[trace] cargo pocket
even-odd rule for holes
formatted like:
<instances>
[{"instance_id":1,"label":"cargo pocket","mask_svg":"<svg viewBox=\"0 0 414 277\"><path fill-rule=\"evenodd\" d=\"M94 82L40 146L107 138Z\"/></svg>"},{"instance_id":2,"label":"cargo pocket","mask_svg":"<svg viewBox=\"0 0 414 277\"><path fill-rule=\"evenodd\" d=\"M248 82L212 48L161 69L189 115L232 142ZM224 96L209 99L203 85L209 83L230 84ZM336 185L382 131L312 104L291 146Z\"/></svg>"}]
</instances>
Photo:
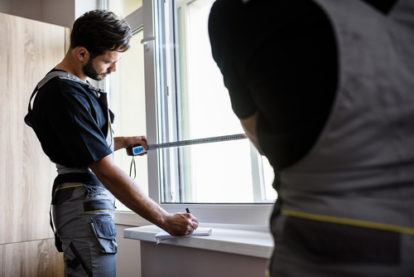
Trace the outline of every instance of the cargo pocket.
<instances>
[{"instance_id":1,"label":"cargo pocket","mask_svg":"<svg viewBox=\"0 0 414 277\"><path fill-rule=\"evenodd\" d=\"M100 248L102 253L109 254L113 254L117 253L116 233L115 224L111 216L109 215L97 215L91 218L91 224L92 230L96 237Z\"/></svg>"}]
</instances>

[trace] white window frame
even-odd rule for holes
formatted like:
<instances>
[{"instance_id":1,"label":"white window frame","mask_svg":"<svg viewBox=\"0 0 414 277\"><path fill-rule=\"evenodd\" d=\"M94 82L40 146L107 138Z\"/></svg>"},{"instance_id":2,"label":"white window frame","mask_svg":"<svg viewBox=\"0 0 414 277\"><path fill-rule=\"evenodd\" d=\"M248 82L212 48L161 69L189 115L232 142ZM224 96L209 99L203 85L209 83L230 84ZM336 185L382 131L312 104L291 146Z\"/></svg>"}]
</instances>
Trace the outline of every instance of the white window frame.
<instances>
[{"instance_id":1,"label":"white window frame","mask_svg":"<svg viewBox=\"0 0 414 277\"><path fill-rule=\"evenodd\" d=\"M146 115L147 137L149 142L155 143L165 142L166 138L162 136L158 130L158 122L163 122L164 133L173 131L168 129L168 119L160 120L166 114L159 111L164 110L168 108L168 102L164 100L167 97L169 84L165 84L166 70L165 60L166 52L172 49L166 45L164 41L165 36L162 32L164 24L163 7L165 0L143 0L143 6L135 11L126 18L133 30L139 30L143 29L144 58L146 103ZM217 223L251 225L267 225L273 204L267 203L227 204L202 204L161 203L160 205L166 210L170 212L184 212L187 207L202 223ZM157 166L174 160L175 151L170 151L172 154L162 156L156 151L148 151L148 176L149 196L158 203L160 203L161 197L160 184L162 184L161 175L161 171L168 167ZM134 225L138 225L142 224L143 220L132 212L116 212L116 222L119 224ZM158 102L163 103L164 107L158 108ZM165 170L164 174L175 174ZM157 22L157 18L163 19ZM158 95L157 91L162 91Z\"/></svg>"}]
</instances>

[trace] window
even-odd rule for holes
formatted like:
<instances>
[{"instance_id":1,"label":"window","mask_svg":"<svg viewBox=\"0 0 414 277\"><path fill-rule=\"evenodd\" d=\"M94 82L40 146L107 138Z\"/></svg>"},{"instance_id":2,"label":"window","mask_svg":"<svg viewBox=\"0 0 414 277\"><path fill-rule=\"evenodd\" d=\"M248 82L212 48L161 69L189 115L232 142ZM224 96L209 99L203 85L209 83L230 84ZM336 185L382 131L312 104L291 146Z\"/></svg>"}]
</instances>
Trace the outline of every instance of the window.
<instances>
[{"instance_id":1,"label":"window","mask_svg":"<svg viewBox=\"0 0 414 277\"><path fill-rule=\"evenodd\" d=\"M118 16L122 18L124 18L129 15L134 11L141 7L142 7L142 0L107 0L107 9L113 12Z\"/></svg>"},{"instance_id":2,"label":"window","mask_svg":"<svg viewBox=\"0 0 414 277\"><path fill-rule=\"evenodd\" d=\"M164 96L160 102L163 123L158 126L167 126L159 130L166 141L185 140L208 137L241 133L243 132L239 121L232 112L227 90L223 84L221 73L212 58L207 29L208 16L213 0L183 0L165 2L163 26L164 44L165 79ZM247 139L245 140L196 145L177 148L170 148L159 152L164 164L162 173L161 202L166 203L268 203L274 201L276 195L271 188L273 173L266 159L261 157Z\"/></svg>"},{"instance_id":3,"label":"window","mask_svg":"<svg viewBox=\"0 0 414 277\"><path fill-rule=\"evenodd\" d=\"M221 74L212 59L207 29L207 19L213 0L172 0L168 1L154 0L143 0L143 7L130 13L127 19L136 31L131 43L132 48L124 54L118 65L118 71L111 80L111 96L117 124L115 128L119 135L134 135L146 133L150 144L243 133L239 121L232 112L227 91L224 87ZM265 224L276 196L271 186L273 179L273 171L265 158L260 156L248 139L204 144L149 151L146 158L136 157L138 183L148 189L148 194L170 212L183 211L186 206L203 222L251 224ZM130 159L123 152L116 155L117 162L128 171Z\"/></svg>"}]
</instances>

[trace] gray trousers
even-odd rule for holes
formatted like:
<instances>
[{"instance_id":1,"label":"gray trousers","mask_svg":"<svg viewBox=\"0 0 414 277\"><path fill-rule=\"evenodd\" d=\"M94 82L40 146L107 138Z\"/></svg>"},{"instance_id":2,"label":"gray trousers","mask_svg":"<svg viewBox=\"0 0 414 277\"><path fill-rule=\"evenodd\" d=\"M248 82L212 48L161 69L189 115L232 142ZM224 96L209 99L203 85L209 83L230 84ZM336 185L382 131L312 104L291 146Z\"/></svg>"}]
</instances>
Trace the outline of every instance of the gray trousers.
<instances>
[{"instance_id":1,"label":"gray trousers","mask_svg":"<svg viewBox=\"0 0 414 277\"><path fill-rule=\"evenodd\" d=\"M269 268L270 276L275 277L349 277L353 276L376 277L386 277L390 276L401 277L414 277L414 236L368 229L344 225L318 222L302 219L281 216L276 210L271 219L271 228L275 243L275 247Z\"/></svg>"},{"instance_id":2,"label":"gray trousers","mask_svg":"<svg viewBox=\"0 0 414 277\"><path fill-rule=\"evenodd\" d=\"M117 249L115 225L113 219L113 212L115 208L113 195L101 185L92 185L80 183L64 183L55 187L52 200L52 216L57 235L57 243L61 242L61 250L64 254L65 272L65 276L116 276L116 255Z\"/></svg>"}]
</instances>

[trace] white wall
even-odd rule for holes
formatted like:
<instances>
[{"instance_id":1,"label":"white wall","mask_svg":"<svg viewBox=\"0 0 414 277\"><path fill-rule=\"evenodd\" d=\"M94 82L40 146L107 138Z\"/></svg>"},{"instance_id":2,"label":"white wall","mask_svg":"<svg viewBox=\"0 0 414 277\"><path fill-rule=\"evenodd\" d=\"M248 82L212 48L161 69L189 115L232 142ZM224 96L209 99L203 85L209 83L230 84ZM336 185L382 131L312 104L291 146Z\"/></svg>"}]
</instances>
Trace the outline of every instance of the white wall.
<instances>
[{"instance_id":1,"label":"white wall","mask_svg":"<svg viewBox=\"0 0 414 277\"><path fill-rule=\"evenodd\" d=\"M74 16L75 20L77 18L86 12L92 10L96 9L98 6L98 0L72 0L70 1L74 1L74 5L75 9L74 12ZM50 0L52 1L54 0Z\"/></svg>"},{"instance_id":2,"label":"white wall","mask_svg":"<svg viewBox=\"0 0 414 277\"><path fill-rule=\"evenodd\" d=\"M50 23L67 27L71 27L74 20L87 11L95 9L98 7L98 0L0 0L0 12Z\"/></svg>"},{"instance_id":3,"label":"white wall","mask_svg":"<svg viewBox=\"0 0 414 277\"><path fill-rule=\"evenodd\" d=\"M42 0L42 19L47 22L68 27L70 28L75 18L75 4L74 0Z\"/></svg>"},{"instance_id":4,"label":"white wall","mask_svg":"<svg viewBox=\"0 0 414 277\"><path fill-rule=\"evenodd\" d=\"M46 22L67 27L70 27L74 19L75 13L74 0L0 0L0 12L27 18L33 19L39 21Z\"/></svg>"},{"instance_id":5,"label":"white wall","mask_svg":"<svg viewBox=\"0 0 414 277\"><path fill-rule=\"evenodd\" d=\"M44 21L42 20L42 0L9 0L8 6L9 10L5 12L7 13L18 16L33 19L40 21Z\"/></svg>"},{"instance_id":6,"label":"white wall","mask_svg":"<svg viewBox=\"0 0 414 277\"><path fill-rule=\"evenodd\" d=\"M4 13L8 13L10 9L10 2L12 1L8 0L0 0L0 11Z\"/></svg>"},{"instance_id":7,"label":"white wall","mask_svg":"<svg viewBox=\"0 0 414 277\"><path fill-rule=\"evenodd\" d=\"M123 232L125 228L128 228L132 226L117 225L117 240L118 244L117 265L117 277L141 277L141 265L140 244L139 240L123 239Z\"/></svg>"}]
</instances>

